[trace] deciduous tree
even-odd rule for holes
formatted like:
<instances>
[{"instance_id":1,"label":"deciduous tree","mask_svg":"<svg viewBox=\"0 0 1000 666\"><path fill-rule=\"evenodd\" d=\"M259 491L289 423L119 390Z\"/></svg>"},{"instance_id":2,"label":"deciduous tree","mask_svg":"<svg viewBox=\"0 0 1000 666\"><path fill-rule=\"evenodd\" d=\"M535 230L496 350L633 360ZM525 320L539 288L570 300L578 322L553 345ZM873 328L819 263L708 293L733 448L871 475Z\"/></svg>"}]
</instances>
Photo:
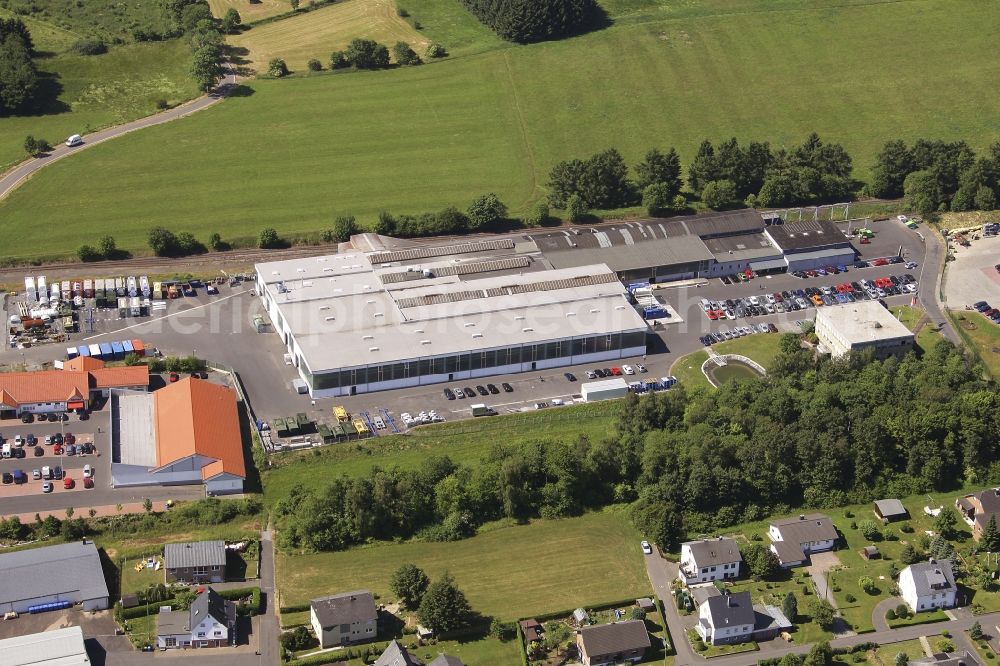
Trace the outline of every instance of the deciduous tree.
<instances>
[{"instance_id":1,"label":"deciduous tree","mask_svg":"<svg viewBox=\"0 0 1000 666\"><path fill-rule=\"evenodd\" d=\"M463 627L468 623L471 612L471 608L465 596L454 583L454 579L446 571L441 578L430 584L422 598L417 615L421 623L438 633L450 632Z\"/></svg>"},{"instance_id":2,"label":"deciduous tree","mask_svg":"<svg viewBox=\"0 0 1000 666\"><path fill-rule=\"evenodd\" d=\"M423 570L411 563L400 566L393 574L390 581L390 589L407 608L414 609L420 607L423 596L427 590L430 583L430 579Z\"/></svg>"}]
</instances>

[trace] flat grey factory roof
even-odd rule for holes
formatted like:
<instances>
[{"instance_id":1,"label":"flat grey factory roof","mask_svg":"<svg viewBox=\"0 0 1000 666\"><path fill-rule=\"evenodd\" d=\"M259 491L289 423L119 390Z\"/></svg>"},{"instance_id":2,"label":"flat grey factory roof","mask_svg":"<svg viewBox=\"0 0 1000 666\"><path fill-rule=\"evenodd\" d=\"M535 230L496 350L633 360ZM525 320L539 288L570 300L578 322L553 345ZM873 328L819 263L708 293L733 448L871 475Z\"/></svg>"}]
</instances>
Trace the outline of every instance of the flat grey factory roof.
<instances>
[{"instance_id":1,"label":"flat grey factory roof","mask_svg":"<svg viewBox=\"0 0 1000 666\"><path fill-rule=\"evenodd\" d=\"M0 652L4 666L85 666L91 663L85 648L82 628L76 625L62 628L0 640Z\"/></svg>"},{"instance_id":2,"label":"flat grey factory roof","mask_svg":"<svg viewBox=\"0 0 1000 666\"><path fill-rule=\"evenodd\" d=\"M834 308L821 308L816 315L829 321L835 330L849 343L860 343L892 338L912 336L912 332L877 301L866 301L847 304Z\"/></svg>"},{"instance_id":3,"label":"flat grey factory roof","mask_svg":"<svg viewBox=\"0 0 1000 666\"><path fill-rule=\"evenodd\" d=\"M715 257L698 236L677 236L673 237L645 240L629 245L613 245L609 247L573 247L568 245L562 249L554 249L543 252L546 258L556 269L605 263L614 271L622 271L710 260Z\"/></svg>"},{"instance_id":4,"label":"flat grey factory roof","mask_svg":"<svg viewBox=\"0 0 1000 666\"><path fill-rule=\"evenodd\" d=\"M0 579L4 580L0 588L0 603L18 602L39 597L79 592L82 599L98 599L109 595L99 554L92 541L61 544L35 549L0 554Z\"/></svg>"},{"instance_id":5,"label":"flat grey factory roof","mask_svg":"<svg viewBox=\"0 0 1000 666\"><path fill-rule=\"evenodd\" d=\"M178 543L169 543L164 545L164 557L166 568L187 568L201 566L224 566L226 562L225 543L221 540Z\"/></svg>"},{"instance_id":6,"label":"flat grey factory roof","mask_svg":"<svg viewBox=\"0 0 1000 666\"><path fill-rule=\"evenodd\" d=\"M848 243L848 240L840 229L834 222L827 220L820 220L816 221L806 221L768 226L765 231L775 243L779 247L784 251L823 248L831 245Z\"/></svg>"},{"instance_id":7,"label":"flat grey factory roof","mask_svg":"<svg viewBox=\"0 0 1000 666\"><path fill-rule=\"evenodd\" d=\"M775 258L783 256L781 251L770 243L766 236L762 233L752 233L725 237L711 238L703 241L708 249L712 252L718 262L748 260L764 258Z\"/></svg>"}]
</instances>

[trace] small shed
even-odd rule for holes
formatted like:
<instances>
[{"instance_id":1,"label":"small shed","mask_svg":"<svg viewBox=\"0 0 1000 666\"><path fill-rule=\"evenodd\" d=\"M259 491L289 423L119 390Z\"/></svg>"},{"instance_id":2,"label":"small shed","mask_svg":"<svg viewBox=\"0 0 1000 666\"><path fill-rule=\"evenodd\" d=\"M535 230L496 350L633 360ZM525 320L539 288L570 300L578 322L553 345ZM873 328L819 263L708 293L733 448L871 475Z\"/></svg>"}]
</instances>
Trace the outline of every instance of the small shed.
<instances>
[{"instance_id":1,"label":"small shed","mask_svg":"<svg viewBox=\"0 0 1000 666\"><path fill-rule=\"evenodd\" d=\"M122 608L130 608L138 606L139 604L138 596L135 593L123 595L121 599L121 604Z\"/></svg>"},{"instance_id":2,"label":"small shed","mask_svg":"<svg viewBox=\"0 0 1000 666\"><path fill-rule=\"evenodd\" d=\"M908 512L899 499L885 499L875 501L874 513L883 523L887 523L902 520L909 518Z\"/></svg>"},{"instance_id":3,"label":"small shed","mask_svg":"<svg viewBox=\"0 0 1000 666\"><path fill-rule=\"evenodd\" d=\"M521 620L519 623L526 642L530 644L533 641L540 640L543 638L544 630L541 624L535 619L531 618L529 619Z\"/></svg>"},{"instance_id":4,"label":"small shed","mask_svg":"<svg viewBox=\"0 0 1000 666\"><path fill-rule=\"evenodd\" d=\"M588 624L590 620L589 616L585 610L581 608L579 608L573 611L573 620L577 626L584 626Z\"/></svg>"},{"instance_id":5,"label":"small shed","mask_svg":"<svg viewBox=\"0 0 1000 666\"><path fill-rule=\"evenodd\" d=\"M880 553L877 547L873 545L869 545L862 548L860 554L864 560L869 560L876 559L880 558Z\"/></svg>"},{"instance_id":6,"label":"small shed","mask_svg":"<svg viewBox=\"0 0 1000 666\"><path fill-rule=\"evenodd\" d=\"M429 639L433 637L433 631L423 626L418 624L416 630L416 634L420 639L425 640Z\"/></svg>"},{"instance_id":7,"label":"small shed","mask_svg":"<svg viewBox=\"0 0 1000 666\"><path fill-rule=\"evenodd\" d=\"M642 610L647 613L652 613L656 611L656 607L654 603L651 598L640 598L636 600L636 605Z\"/></svg>"}]
</instances>

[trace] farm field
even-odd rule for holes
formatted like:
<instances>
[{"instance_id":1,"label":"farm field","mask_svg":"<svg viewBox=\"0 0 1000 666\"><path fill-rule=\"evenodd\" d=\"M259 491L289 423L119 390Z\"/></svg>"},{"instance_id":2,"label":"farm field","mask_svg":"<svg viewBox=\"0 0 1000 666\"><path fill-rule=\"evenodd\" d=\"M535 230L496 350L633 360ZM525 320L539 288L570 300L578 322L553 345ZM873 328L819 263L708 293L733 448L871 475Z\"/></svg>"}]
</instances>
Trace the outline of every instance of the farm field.
<instances>
[{"instance_id":1,"label":"farm field","mask_svg":"<svg viewBox=\"0 0 1000 666\"><path fill-rule=\"evenodd\" d=\"M609 0L605 5L615 23L611 27L572 39L527 46L501 45L451 0L432 0L409 9L424 27L421 34L463 55L412 69L249 81L245 94L197 116L121 138L46 169L0 205L0 229L10 241L7 254L25 258L72 250L108 230L119 230L120 248L145 251L145 230L159 223L206 240L213 231L228 239L251 236L267 225L286 235L315 232L328 226L336 214L355 214L362 225L371 224L380 210L414 213L467 204L482 193L496 191L516 215L546 194L547 173L555 162L615 146L633 163L650 147L676 145L686 164L703 138L721 139L732 135L788 146L815 130L826 140L842 142L855 158L855 175L865 178L875 153L886 139L925 136L968 140L978 149L997 139L996 91L981 83L997 79L1000 64L988 55L997 36L989 15L996 9L971 0L918 0L890 3L783 0L770 4L701 0L676 8L658 0ZM43 250L24 233L41 215L67 232ZM75 186L94 173L86 189Z\"/></svg>"},{"instance_id":2,"label":"farm field","mask_svg":"<svg viewBox=\"0 0 1000 666\"><path fill-rule=\"evenodd\" d=\"M55 144L75 133L82 133L125 122L154 113L157 101L162 99L173 105L196 97L199 90L188 72L191 57L190 50L181 40L127 44L111 48L108 53L96 56L80 56L69 52L69 47L83 35L48 22L28 17L25 21L41 56L35 59L44 93L40 108L32 115L0 117L0 172L26 158L23 147L25 136L31 134ZM0 17L12 17L12 13L0 8Z\"/></svg>"},{"instance_id":3,"label":"farm field","mask_svg":"<svg viewBox=\"0 0 1000 666\"><path fill-rule=\"evenodd\" d=\"M221 18L231 8L237 9L244 24L248 23L291 11L291 6L288 0L260 0L252 4L244 0L207 0L214 16Z\"/></svg>"},{"instance_id":4,"label":"farm field","mask_svg":"<svg viewBox=\"0 0 1000 666\"><path fill-rule=\"evenodd\" d=\"M498 433L502 433L502 440L509 444L550 439L571 443L583 434L595 442L613 433L616 402L610 401L581 406L571 406L520 415L510 415L423 427L401 436L382 437L362 442L333 445L300 454L283 455L277 459L279 466L264 473L265 502L269 505L286 496L291 486L300 483L308 487L316 487L338 475L361 476L375 466L415 469L430 456L449 456L455 463L475 466L499 439Z\"/></svg>"},{"instance_id":5,"label":"farm field","mask_svg":"<svg viewBox=\"0 0 1000 666\"><path fill-rule=\"evenodd\" d=\"M393 0L346 0L309 12L305 12L293 17L251 28L240 34L227 38L229 43L249 50L248 58L257 72L265 70L270 58L283 58L292 72L305 72L308 59L317 58L327 70L331 54L335 50L344 49L353 38L373 39L390 47L398 41L408 42L418 54L423 54L429 41L398 15Z\"/></svg>"},{"instance_id":6,"label":"farm field","mask_svg":"<svg viewBox=\"0 0 1000 666\"><path fill-rule=\"evenodd\" d=\"M389 589L390 576L401 564L412 563L424 569L433 580L447 570L454 576L457 586L464 591L474 611L506 620L649 594L650 590L637 534L620 510L609 509L575 518L533 521L529 524L497 528L465 540L449 543L378 544L342 552L295 555L279 552L276 562L283 607L306 603L311 598L350 589L368 589L379 595L383 604L394 597Z\"/></svg>"}]
</instances>

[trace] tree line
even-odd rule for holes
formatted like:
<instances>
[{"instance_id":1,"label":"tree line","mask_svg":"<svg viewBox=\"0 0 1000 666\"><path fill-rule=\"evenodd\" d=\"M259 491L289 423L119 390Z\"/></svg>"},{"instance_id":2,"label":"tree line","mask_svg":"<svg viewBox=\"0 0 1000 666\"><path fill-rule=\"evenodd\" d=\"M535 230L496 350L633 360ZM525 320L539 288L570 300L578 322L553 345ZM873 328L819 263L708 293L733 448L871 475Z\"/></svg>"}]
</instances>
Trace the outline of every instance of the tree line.
<instances>
[{"instance_id":1,"label":"tree line","mask_svg":"<svg viewBox=\"0 0 1000 666\"><path fill-rule=\"evenodd\" d=\"M499 441L475 465L460 465L446 457L430 457L416 470L376 467L362 477L341 476L319 489L296 485L275 507L282 547L310 551L339 550L374 539L458 540L473 535L485 521L569 517L610 504L627 504L632 521L644 535L670 551L688 534L706 533L742 522L791 513L801 507L829 508L885 496L902 496L1000 480L1000 423L996 418L1000 395L956 347L944 341L923 355L876 362L864 354L843 360L813 359L790 334L766 379L727 383L713 393L676 390L639 397L631 394L619 404L616 435L595 442L584 437L568 442L545 438L518 444ZM759 566L770 566L763 555Z\"/></svg>"},{"instance_id":2,"label":"tree line","mask_svg":"<svg viewBox=\"0 0 1000 666\"><path fill-rule=\"evenodd\" d=\"M463 5L480 21L505 40L520 43L526 43L554 39L577 32L594 22L601 16L601 10L595 0L462 0Z\"/></svg>"},{"instance_id":3,"label":"tree line","mask_svg":"<svg viewBox=\"0 0 1000 666\"><path fill-rule=\"evenodd\" d=\"M924 214L939 211L993 210L997 208L1000 197L1000 142L993 143L983 155L977 156L965 141L947 142L936 140L917 139L910 147L902 140L888 141L877 155L872 179L867 192L874 196L892 198L905 196L910 206Z\"/></svg>"},{"instance_id":4,"label":"tree line","mask_svg":"<svg viewBox=\"0 0 1000 666\"><path fill-rule=\"evenodd\" d=\"M34 53L34 44L26 24L18 18L5 19L0 17L0 116L9 115L26 106L32 101L38 89L38 73L33 59Z\"/></svg>"}]
</instances>

